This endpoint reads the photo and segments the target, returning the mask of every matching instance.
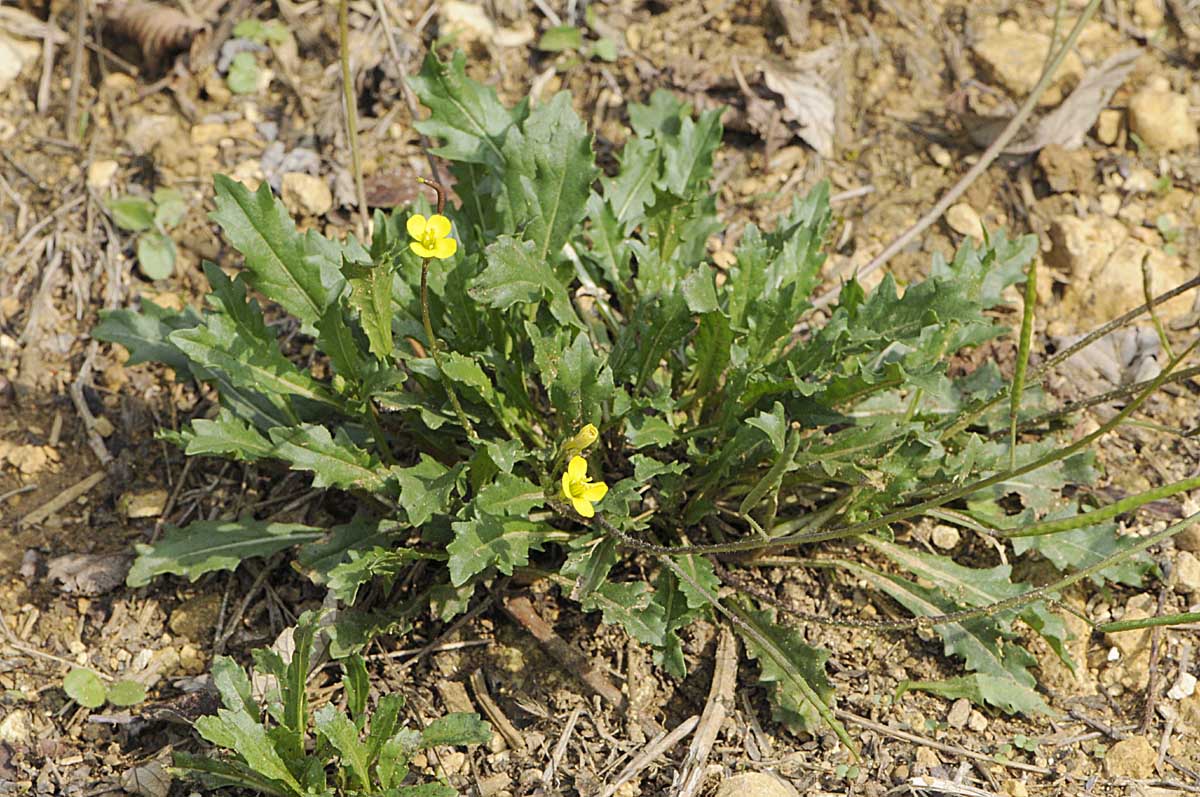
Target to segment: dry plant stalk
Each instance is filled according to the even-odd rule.
[[[174,8],[147,0],[109,0],[98,4],[105,24],[112,31],[137,43],[148,63],[158,64],[165,55],[187,48],[197,34],[205,29],[205,25]]]

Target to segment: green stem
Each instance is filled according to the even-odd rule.
[[[431,354],[455,412],[469,439],[476,440],[476,434],[461,404],[454,388],[442,365],[438,341],[434,333],[431,321],[428,296],[428,281],[429,259],[425,258],[422,263],[420,299],[421,303],[423,324]]]
[[[1190,612],[1159,616],[1104,624],[1097,626],[1097,630],[1104,633],[1113,633],[1159,626],[1176,625],[1187,623],[1200,622],[1200,612]]]
[[[1031,348],[1035,307],[1037,299],[1037,283],[1036,258],[1030,261],[1026,277],[1022,326],[1010,400],[1010,470],[1016,466],[1017,435],[1019,414],[1026,378],[1026,374]]]
[[[358,136],[357,101],[355,95],[351,70],[348,37],[348,0],[339,0],[338,25],[339,47],[343,89],[343,97],[349,147],[351,151],[352,169],[355,181],[356,196],[361,225],[360,236],[363,236],[370,227],[362,170]]]

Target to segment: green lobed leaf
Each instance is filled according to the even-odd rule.
[[[773,717],[794,732],[810,732],[822,726],[825,717],[824,712],[834,704],[834,690],[825,673],[825,664],[830,652],[806,645],[801,632],[776,623],[773,612],[746,610],[745,618],[771,646],[769,650],[751,635],[742,633],[739,625],[733,626],[743,638],[748,655],[759,663],[760,671],[759,681],[767,686]]]
[[[181,311],[168,310],[148,301],[143,301],[139,313],[128,310],[100,310],[100,322],[91,332],[93,338],[122,345],[129,351],[128,366],[146,362],[161,362],[174,370],[178,379],[186,380],[191,378],[191,363],[188,357],[171,343],[168,336],[172,332],[193,327],[202,322],[200,317],[190,306]]]
[[[460,51],[456,52],[449,63],[442,63],[432,51],[425,58],[419,75],[408,79],[421,103],[431,110],[429,118],[415,123],[417,130],[426,135],[442,139],[443,143],[433,153],[450,160],[481,164],[495,168],[502,168],[505,161],[501,148],[506,134],[515,121],[524,117],[524,106],[511,111],[500,104],[493,89],[475,82],[465,75],[466,55]]]
[[[296,562],[310,579],[319,584],[326,583],[333,569],[348,560],[352,551],[368,550],[378,547],[387,547],[388,542],[405,527],[395,520],[358,515],[349,522],[330,528],[326,536],[317,541],[301,545],[297,553]]]
[[[666,626],[662,605],[652,600],[653,594],[645,582],[613,582],[609,581],[602,584],[583,599],[582,608],[586,611],[601,610],[604,623],[619,625],[634,638],[643,643],[658,647],[663,645]]]
[[[501,236],[485,249],[486,265],[468,291],[474,299],[492,308],[503,310],[515,304],[536,304],[546,299],[551,313],[559,323],[581,329],[585,328],[572,305],[566,288],[546,262],[536,257],[534,241],[521,242],[509,236]]]
[[[168,236],[155,230],[143,232],[137,239],[136,250],[139,268],[144,276],[152,280],[161,280],[170,277],[174,272],[176,257],[176,248],[172,239]]]
[[[184,771],[198,774],[215,786],[226,786],[250,790],[257,794],[271,795],[273,797],[299,797],[299,793],[279,782],[271,780],[261,775],[248,765],[239,760],[218,759],[205,756],[196,756],[176,751],[172,753],[174,767]]]
[[[196,419],[182,429],[175,439],[184,449],[185,453],[192,456],[211,455],[223,455],[237,460],[250,462],[274,455],[274,445],[251,425],[233,414],[229,409],[221,408],[216,419]]]
[[[222,704],[231,711],[242,711],[252,717],[259,717],[260,709],[252,696],[251,683],[244,670],[232,658],[225,656],[215,656],[211,668],[211,676],[213,683],[221,697]]]
[[[287,428],[281,426],[268,431],[274,447],[273,455],[288,462],[292,470],[304,470],[314,472],[313,486],[317,488],[360,489],[372,492],[380,492],[389,474],[371,453],[355,445],[342,427],[338,427],[336,435],[330,435],[329,430],[321,425],[303,423]]]
[[[583,217],[591,186],[598,172],[594,165],[591,136],[572,108],[570,92],[562,91],[532,111],[520,127],[510,129],[502,149],[507,163],[504,177],[511,229],[523,231],[522,238],[534,242],[533,259],[545,265],[559,259],[561,249]]]
[[[370,352],[379,360],[386,360],[393,352],[392,317],[393,272],[389,259],[369,265],[360,264],[344,258],[341,270],[349,286],[348,305],[358,313],[359,321],[368,339]],[[375,227],[381,226],[377,219]]]
[[[578,50],[582,48],[583,42],[582,32],[579,28],[569,25],[561,25],[549,28],[544,32],[538,42],[537,49],[546,52],[559,52],[567,50]]]
[[[528,565],[530,549],[540,549],[551,529],[545,525],[520,518],[502,518],[485,514],[468,520],[453,522],[454,540],[448,544],[450,581],[455,587],[462,586],[475,576],[493,566],[506,575],[512,575],[514,567]]]
[[[614,383],[612,371],[604,364],[604,360],[596,354],[587,335],[581,331],[570,346],[563,351],[555,377],[549,386],[551,401],[561,418],[565,428],[577,428],[586,423],[600,421],[607,405],[614,393]]]
[[[535,507],[542,506],[545,502],[545,492],[537,485],[522,477],[501,472],[492,483],[480,490],[473,503],[481,513],[496,516],[508,515],[525,516]]]
[[[284,205],[273,196],[267,183],[263,182],[254,194],[243,185],[221,174],[214,177],[216,209],[211,215],[237,250],[243,254],[253,287],[276,302],[307,325],[314,325],[342,291],[344,282],[339,270],[340,261],[331,261],[314,231],[301,237]]]
[[[328,588],[339,600],[348,605],[353,605],[356,601],[359,588],[379,576],[391,582],[411,563],[418,560],[439,558],[431,554],[405,548],[384,549],[379,546],[364,550],[349,550],[347,561],[338,564],[329,571],[327,582]]]
[[[219,570],[233,570],[246,558],[267,556],[295,545],[315,540],[321,536],[321,530],[300,524],[277,523],[246,519],[234,521],[198,521],[181,528],[168,524],[162,537],[156,544],[135,544],[138,555],[125,579],[129,587],[144,587],[156,576],[167,574],[186,576],[193,582],[206,573]]]
[[[244,712],[236,712],[223,708],[218,711],[216,716],[203,716],[194,721],[194,727],[202,737],[214,744],[232,749],[260,776],[284,784],[296,794],[301,794],[303,790],[280,756],[266,730],[257,720]]]
[[[392,472],[399,485],[400,491],[399,502],[407,513],[409,522],[416,527],[426,523],[437,514],[445,513],[448,509],[451,496],[456,491],[458,479],[465,466],[461,464],[452,469],[448,469],[426,454],[421,454],[419,463],[407,468],[393,467]]]
[[[434,720],[427,725],[420,735],[420,749],[426,749],[440,745],[459,746],[474,744],[488,744],[492,735],[491,725],[480,718],[478,714],[463,712],[447,714]]]
[[[342,765],[350,773],[351,781],[363,789],[370,788],[369,761],[368,747],[359,739],[359,728],[332,704],[327,704],[314,712],[314,728],[339,752]]]
[[[1016,537],[1012,539],[1014,552],[1020,555],[1034,550],[1050,561],[1059,571],[1066,572],[1083,569],[1136,544],[1138,537],[1119,535],[1116,523],[1100,523],[1086,527],[1044,536]],[[1153,562],[1146,554],[1141,553],[1092,575],[1090,579],[1096,586],[1102,586],[1106,580],[1136,587],[1142,585],[1144,574],[1153,568]],[[1077,509],[1073,506],[1046,516],[1046,521],[1075,516]]]

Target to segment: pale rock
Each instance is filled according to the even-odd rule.
[[[117,507],[119,512],[128,519],[156,517],[161,516],[168,498],[168,490],[161,488],[155,488],[148,490],[124,493],[118,500]]]
[[[534,40],[536,33],[531,22],[527,20],[521,20],[513,26],[497,29],[493,38],[493,43],[500,47],[512,48],[525,46]]]
[[[478,782],[477,786],[480,797],[497,797],[512,783],[512,778],[506,773],[502,772],[493,775],[481,778]]]
[[[725,779],[718,788],[715,797],[800,797],[794,786],[770,774],[758,772],[746,772]]]
[[[490,42],[496,34],[496,26],[482,6],[460,0],[447,0],[441,3],[438,13],[439,31],[440,36],[455,35],[460,43],[467,43],[476,41]]]
[[[1142,89],[1129,99],[1129,115],[1130,129],[1151,149],[1162,151],[1178,150],[1196,146],[1200,141],[1200,133],[1195,122],[1189,117],[1187,96],[1173,92],[1155,89]]]
[[[1133,15],[1136,23],[1146,34],[1151,34],[1164,24],[1165,18],[1161,0],[1133,0]]]
[[[1012,779],[1004,781],[1003,788],[1004,793],[1010,797],[1028,797],[1028,790],[1024,781]]]
[[[39,44],[28,40],[9,37],[0,31],[0,92],[6,90],[16,79],[26,66],[37,61],[42,50]]]
[[[1173,700],[1183,700],[1190,697],[1196,693],[1197,679],[1192,673],[1182,672],[1179,676],[1168,692],[1168,697]]]
[[[1098,197],[1099,208],[1104,215],[1111,217],[1116,217],[1121,208],[1121,200],[1119,196],[1111,192],[1105,192]]]
[[[125,142],[135,155],[146,155],[153,151],[161,142],[169,140],[178,135],[180,126],[177,116],[161,114],[146,114],[134,113],[125,135]]]
[[[1144,736],[1131,736],[1114,744],[1108,751],[1104,759],[1105,772],[1110,777],[1127,777],[1137,779],[1145,779],[1154,775],[1157,753],[1153,745]]]
[[[119,95],[133,92],[137,90],[138,84],[134,78],[126,73],[114,71],[105,76],[100,87],[102,93],[113,95]]]
[[[943,524],[939,524],[932,529],[931,536],[931,541],[935,546],[944,550],[948,550],[953,548],[960,542],[960,533],[955,527]]]
[[[992,78],[1015,96],[1023,97],[1031,92],[1040,78],[1051,42],[1048,35],[1024,29],[1014,21],[1005,21],[996,29],[985,35],[973,48],[975,55]],[[1084,71],[1083,63],[1073,50],[1065,59],[1049,89],[1042,96],[1041,105],[1055,104],[1062,99],[1064,86],[1078,82]]]
[[[23,745],[32,740],[33,732],[29,712],[23,709],[17,709],[9,712],[0,723],[0,741],[15,745]]]
[[[1141,690],[1148,685],[1151,636],[1151,628],[1133,630],[1106,634],[1106,640],[1118,653],[1114,660],[1110,654],[1110,659],[1113,663],[1115,679],[1123,688]],[[1126,621],[1141,620],[1154,616],[1157,609],[1157,600],[1149,594],[1134,595],[1126,604],[1125,610],[1120,619]]]
[[[118,163],[114,160],[98,160],[90,163],[87,172],[87,184],[90,189],[100,192],[105,190],[111,185],[119,167]]]
[[[332,193],[326,181],[318,177],[301,172],[288,172],[283,175],[281,195],[283,203],[294,214],[302,214],[315,217],[323,215],[333,207]]]
[[[1142,264],[1145,257],[1151,276],[1152,288],[1157,294],[1185,282],[1190,276],[1177,256],[1168,255],[1160,247],[1150,247],[1130,236],[1124,224],[1119,220],[1099,215],[1081,219],[1070,214],[1053,219],[1050,229],[1051,249],[1046,258],[1050,265],[1068,271],[1071,276],[1059,307],[1061,317],[1068,320],[1079,329],[1089,329],[1114,318],[1144,303]],[[1191,311],[1192,297],[1189,292],[1160,305],[1158,309],[1163,318],[1174,318]]]
[[[929,154],[934,163],[943,168],[949,167],[952,162],[952,157],[949,151],[944,147],[936,143],[932,143],[928,149]]]
[[[1175,585],[1176,591],[1187,594],[1193,594],[1200,593],[1200,558],[1190,551],[1178,551],[1175,557]]]
[[[265,178],[260,159],[252,158],[238,163],[232,171],[230,176],[235,180],[244,184],[249,190],[256,191]]]
[[[982,713],[977,710],[972,710],[967,725],[970,730],[977,733],[981,733],[988,728],[988,720]]]
[[[940,766],[941,763],[935,751],[925,746],[921,746],[916,749],[915,764],[916,768],[928,771]]]
[[[223,139],[231,136],[229,125],[222,123],[201,123],[192,126],[190,134],[191,143],[195,146],[216,145]]]
[[[1099,112],[1095,127],[1096,137],[1100,143],[1111,146],[1117,142],[1120,132],[1122,117],[1121,111],[1113,109],[1106,109]]]
[[[1097,695],[1097,686],[1094,673],[1088,663],[1092,627],[1074,611],[1061,611],[1056,613],[1062,620],[1068,634],[1065,644],[1066,651],[1076,666],[1072,670],[1048,645],[1036,647],[1041,675],[1045,684],[1055,691],[1077,695]],[[1081,615],[1086,607],[1073,598],[1070,603]]]
[[[983,236],[983,225],[979,214],[969,205],[965,203],[957,203],[949,208],[946,213],[946,220],[951,229],[962,235],[976,238],[981,240]]]
[[[964,727],[970,718],[971,706],[970,702],[965,698],[960,698],[955,701],[947,715],[946,721],[949,726],[956,729]]]
[[[448,776],[454,775],[463,770],[467,760],[465,754],[460,751],[455,750],[440,756],[442,768]]]

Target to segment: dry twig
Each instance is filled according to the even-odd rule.
[[[672,787],[674,797],[692,797],[703,783],[706,762],[714,742],[727,714],[732,706],[737,678],[738,662],[736,637],[728,627],[723,626],[717,648],[714,672],[707,701],[687,755],[674,777]]]
[[[668,733],[664,731],[649,742],[638,755],[633,758],[627,765],[600,793],[599,797],[613,797],[621,786],[632,779],[643,770],[650,766],[658,756],[668,751],[694,730],[701,719],[697,716],[692,716]]]

